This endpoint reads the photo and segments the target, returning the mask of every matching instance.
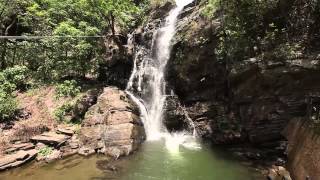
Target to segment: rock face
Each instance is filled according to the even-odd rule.
[[[308,122],[304,119],[295,119],[290,122],[285,131],[285,135],[288,139],[289,143],[288,150],[288,167],[291,173],[291,176],[296,180],[303,180],[307,179],[318,180],[320,179],[320,142],[319,125],[313,127],[310,122]]]
[[[177,96],[169,96],[168,98],[167,96],[166,102],[164,108],[164,115],[163,122],[165,126],[166,126],[168,130],[173,132],[175,131],[179,131],[188,130],[191,132],[192,132],[193,128],[189,121],[188,123],[188,118],[185,110],[180,103],[180,102]]]
[[[320,77],[319,58],[315,55],[302,55],[298,53],[294,56],[284,60],[254,58],[238,61],[231,63],[227,67],[225,62],[218,60],[214,51],[217,47],[219,36],[218,34],[221,29],[219,19],[209,21],[201,15],[201,5],[187,7],[182,14],[178,23],[178,30],[174,43],[171,58],[168,65],[167,81],[179,98],[180,102],[186,109],[196,125],[198,133],[200,136],[217,144],[224,144],[237,143],[245,141],[258,144],[283,138],[281,134],[282,131],[293,117],[305,117],[307,113],[308,99],[310,95],[314,96],[318,96],[319,83]]]
[[[137,149],[140,144],[145,140],[145,134],[143,125],[139,117],[139,111],[136,105],[131,101],[126,93],[116,88],[107,87],[99,97],[97,104],[91,107],[87,113],[83,122],[80,134],[80,138],[82,147],[83,154],[90,153],[92,150],[95,151],[103,152],[112,156],[117,157],[130,154],[133,151]]]
[[[109,85],[113,85],[124,89],[130,76],[133,63],[132,50],[133,47],[128,43],[128,38],[124,35],[119,34],[114,37],[110,36],[105,39],[106,53],[104,60],[99,66],[99,75],[98,79],[103,82]]]

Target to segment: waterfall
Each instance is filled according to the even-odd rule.
[[[186,5],[190,4],[194,0],[176,0],[176,7],[171,11],[166,19],[164,26],[156,31],[153,35],[153,38],[151,50],[148,50],[141,48],[135,54],[133,70],[127,86],[126,91],[133,100],[139,107],[141,112],[141,117],[144,124],[147,138],[147,140],[158,140],[162,138],[166,138],[166,144],[170,146],[174,145],[179,147],[179,144],[183,144],[190,136],[185,133],[178,133],[172,134],[168,133],[162,122],[163,116],[163,110],[166,99],[166,89],[165,72],[167,63],[170,58],[171,48],[171,43],[176,31],[176,25],[178,17],[181,12]]]

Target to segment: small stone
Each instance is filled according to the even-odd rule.
[[[76,150],[69,150],[71,151],[63,152],[61,156],[63,158],[65,158],[76,154],[79,152]]]
[[[107,171],[108,170],[115,172],[119,169],[117,167],[112,165],[108,165],[107,167]]]
[[[70,142],[69,145],[71,149],[75,149],[79,148],[79,144],[76,142]]]
[[[90,148],[84,147],[83,147],[78,150],[78,154],[85,156],[89,156],[95,153],[95,150]]]
[[[46,155],[45,161],[48,162],[48,163],[61,158],[62,154],[59,150],[54,150],[52,153],[47,156]]]
[[[284,160],[281,158],[277,158],[276,164],[277,166],[281,166],[285,164],[285,160]]]
[[[278,175],[275,169],[270,169],[268,174],[267,177],[268,180],[277,180],[275,179],[279,176]]]
[[[72,129],[68,128],[58,128],[57,131],[57,133],[62,134],[68,135],[69,136],[73,136],[74,132]]]
[[[105,154],[106,154],[114,158],[114,159],[118,159],[121,155],[122,154],[121,150],[115,147],[108,147],[110,148],[106,148]]]
[[[36,145],[36,149],[39,150],[46,147],[46,145],[40,142],[39,141]]]

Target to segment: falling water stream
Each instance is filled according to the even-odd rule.
[[[225,152],[213,149],[200,144],[196,140],[195,131],[191,132],[169,133],[163,125],[163,111],[166,99],[166,89],[165,72],[167,63],[170,57],[171,47],[171,42],[175,34],[177,20],[180,13],[184,7],[194,0],[176,0],[177,5],[169,14],[162,28],[156,31],[153,36],[152,50],[143,51],[143,49],[137,49],[135,58],[133,71],[127,86],[126,91],[137,105],[139,106],[147,137],[147,142],[144,143],[138,152],[127,158],[123,158],[114,165],[119,169],[113,172],[100,167],[108,164],[103,161],[104,157],[96,156],[86,158],[74,156],[66,159],[45,165],[40,165],[36,163],[26,166],[8,171],[4,173],[0,173],[0,180],[55,180],[59,179],[64,180],[106,180],[110,179],[115,180],[253,180],[262,179],[260,175],[255,171],[243,165],[236,159]],[[190,123],[193,121],[189,119]]]
[[[167,63],[170,57],[171,49],[171,42],[175,34],[177,20],[180,13],[186,5],[190,4],[194,0],[176,0],[176,7],[171,11],[166,19],[164,26],[156,31],[153,36],[153,40],[151,49],[156,51],[152,51],[140,57],[139,51],[144,50],[138,48],[134,63],[134,68],[128,83],[126,91],[140,108],[141,113],[141,117],[143,121],[148,141],[152,141],[156,140],[165,139],[166,147],[171,151],[178,151],[180,146],[181,145],[190,148],[200,148],[195,141],[195,131],[191,132],[185,132],[170,134],[164,126],[162,122],[163,116],[163,111],[166,99],[166,89],[165,72]]]

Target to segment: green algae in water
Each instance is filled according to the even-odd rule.
[[[213,151],[205,147],[199,150],[189,150],[181,147],[180,152],[170,153],[166,148],[164,142],[159,141],[155,142],[147,142],[143,144],[139,151],[127,158],[124,158],[114,164],[119,169],[115,172],[109,171],[99,169],[97,164],[105,163],[103,160],[107,159],[103,156],[94,156],[87,158],[76,156],[44,165],[40,165],[36,163],[1,173],[0,174],[0,180],[111,180],[198,180],[258,180],[263,179],[258,173],[244,166],[224,152],[218,151]]]

